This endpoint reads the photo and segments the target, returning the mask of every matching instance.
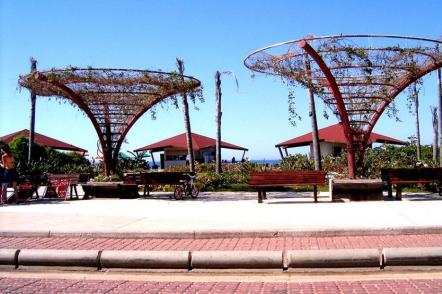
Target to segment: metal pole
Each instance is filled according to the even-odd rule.
[[[28,163],[32,161],[33,157],[33,153],[35,137],[35,118],[36,100],[36,96],[35,92],[31,90],[30,100],[31,104],[30,113],[30,124],[29,137],[28,158]],[[32,56],[30,60],[31,64],[31,73],[35,72],[37,69],[37,62]]]

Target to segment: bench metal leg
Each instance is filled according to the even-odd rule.
[[[262,190],[263,194],[263,199],[267,199],[266,192],[263,188],[263,192]]]
[[[74,191],[77,199],[79,199],[77,188],[77,185],[74,186]]]
[[[262,203],[263,201],[263,193],[262,189],[258,189],[258,203]]]
[[[148,184],[146,185],[147,189],[147,195],[145,196],[149,197],[150,195],[150,185]]]
[[[317,193],[317,186],[313,186],[314,192],[313,190],[314,194],[314,201],[315,203],[318,202]]]
[[[143,193],[143,197],[146,197],[146,195],[148,187],[147,185],[144,185]]]
[[[388,183],[388,198],[392,199],[393,198],[392,185],[391,183]]]

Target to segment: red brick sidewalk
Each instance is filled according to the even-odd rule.
[[[287,237],[265,238],[241,238],[207,239],[123,239],[101,238],[66,238],[52,237],[46,238],[0,237],[0,248],[26,249],[84,249],[113,250],[188,250],[192,251],[203,250],[275,250],[320,249],[382,248],[393,247],[431,247],[442,246],[442,234],[424,234],[420,235],[365,236],[323,237]]]
[[[0,278],[0,293],[313,293],[325,293],[329,294],[340,293],[442,293],[442,279],[396,280],[347,281],[323,282],[162,282],[120,281],[80,280],[50,279],[8,278]]]

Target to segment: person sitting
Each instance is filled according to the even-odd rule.
[[[236,163],[236,161],[235,157],[232,157],[232,158],[231,162],[234,163]]]

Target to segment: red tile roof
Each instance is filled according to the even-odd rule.
[[[155,151],[161,151],[168,147],[171,148],[187,149],[186,133],[184,133],[155,143],[133,150],[136,152],[139,151],[148,151],[146,150]],[[216,143],[215,139],[194,133],[192,133],[192,137],[193,149],[197,150],[209,148],[215,148]],[[221,141],[221,147],[223,148],[241,150],[249,150],[246,148],[242,147],[225,142]]]
[[[72,145],[55,139],[35,132],[35,143],[46,146],[51,147],[55,149],[64,150],[74,151],[86,153],[88,151],[86,150]],[[3,141],[8,144],[15,138],[18,137],[24,137],[28,138],[29,136],[29,132],[28,128],[23,130],[19,131],[9,134],[0,137],[0,140]]]
[[[346,141],[343,128],[341,123],[339,123],[334,125],[320,129],[318,130],[319,136],[319,140],[324,142],[341,143],[345,144]],[[310,145],[312,142],[312,132],[303,135],[275,145],[277,147],[281,147],[286,148],[304,146]],[[407,143],[403,141],[390,137],[382,135],[372,132],[369,139],[369,144],[374,142],[381,143],[395,144],[400,145],[406,145]]]

